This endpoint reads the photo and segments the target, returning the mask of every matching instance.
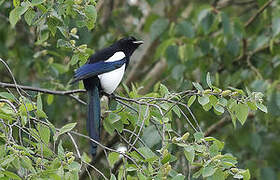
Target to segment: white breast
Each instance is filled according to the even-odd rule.
[[[100,80],[101,86],[105,93],[112,94],[118,86],[120,83],[122,79],[124,74],[126,64],[125,66],[125,64],[119,68],[109,72],[98,75],[98,76]],[[126,55],[122,52],[116,52],[114,55],[104,62],[112,62],[120,60],[124,58],[125,56]]]

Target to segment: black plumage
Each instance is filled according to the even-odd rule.
[[[87,129],[91,138],[98,142],[100,141],[100,100],[99,96],[101,91],[103,91],[108,94],[111,94],[116,88],[120,82],[122,78],[123,74],[129,63],[130,57],[135,50],[144,42],[138,41],[133,37],[128,37],[120,40],[108,47],[98,51],[89,58],[86,64],[82,66],[76,71],[73,79],[71,83],[74,83],[78,81],[83,80],[84,86],[88,93],[88,110]],[[97,149],[97,144],[91,141],[91,154],[95,156]]]

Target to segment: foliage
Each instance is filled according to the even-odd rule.
[[[125,83],[119,88],[118,95],[107,105],[106,99],[102,101],[103,133],[99,152],[96,159],[91,160],[88,155],[89,144],[85,126],[86,108],[80,103],[82,99],[86,99],[81,91],[60,96],[46,92],[28,92],[23,88],[1,90],[0,95],[1,144],[0,157],[0,176],[4,179],[19,179],[23,178],[36,179],[74,179],[90,177],[87,172],[97,174],[100,178],[120,179],[124,176],[128,179],[182,179],[186,178],[223,179],[277,179],[279,163],[275,160],[279,151],[279,72],[279,41],[280,25],[279,2],[271,0],[249,1],[175,1],[161,0],[131,1],[57,0],[16,0],[10,1],[0,0],[0,58],[7,62],[13,74],[9,74],[2,61],[0,81],[45,88],[62,92],[73,89],[69,84],[75,68],[85,63],[87,59],[94,51],[111,43],[122,36],[131,35],[144,38],[145,44],[132,58]],[[120,150],[125,147],[125,152]],[[232,125],[228,125],[231,119]],[[82,88],[81,82],[78,86]]]

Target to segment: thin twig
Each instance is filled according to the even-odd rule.
[[[270,5],[273,1],[274,0],[269,0],[271,1],[267,1],[254,15],[245,23],[245,28],[249,27],[249,24],[250,26],[255,19],[256,21],[256,19],[266,8],[270,6]]]
[[[217,131],[221,128],[230,123],[231,122],[229,117],[227,116],[224,117],[219,121],[210,126],[205,132],[204,135],[206,137],[211,135]]]
[[[249,53],[247,56],[247,63],[251,70],[256,73],[256,74],[260,79],[264,79],[263,78],[261,74],[258,70],[252,63],[250,60],[251,60],[252,54],[253,53]]]
[[[0,102],[4,102],[8,104],[13,110],[17,115],[18,112],[16,108],[9,100],[5,99],[0,99]]]
[[[5,88],[14,88],[18,87],[25,90],[39,92],[47,94],[60,95],[67,95],[79,93],[84,93],[87,91],[83,89],[70,90],[62,91],[51,90],[42,88],[40,88],[29,86],[17,85],[13,84],[0,82],[0,87]]]
[[[74,131],[70,131],[70,133],[75,134],[75,135],[83,137],[95,143],[102,148],[108,150],[112,152],[115,152],[120,154],[132,161],[140,171],[142,171],[140,167],[138,165],[134,159],[124,153],[111,148],[107,147],[106,146],[91,138],[90,137],[80,133]]]
[[[123,129],[124,132],[127,132],[132,134],[137,137],[138,135],[135,133],[127,129]],[[139,141],[145,146],[147,146],[144,142],[140,137],[138,137]]]
[[[70,138],[73,143],[74,146],[76,150],[78,157],[79,158],[81,158],[81,155],[77,144],[76,143],[75,139],[73,137],[68,131],[67,134]]]
[[[138,149],[133,146],[135,145],[133,145],[127,140],[117,131],[117,133],[121,138],[128,146],[133,147],[131,148],[135,150],[135,152],[137,152],[142,158],[146,158],[145,157],[139,150],[138,152]]]

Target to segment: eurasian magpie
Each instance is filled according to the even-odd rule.
[[[89,58],[86,64],[85,64],[76,70],[74,77],[71,83],[74,83],[78,81],[83,80],[84,86],[88,93],[88,109],[87,128],[90,138],[91,138],[99,142],[100,140],[100,96],[102,92],[111,95],[115,90],[118,86],[122,79],[125,71],[129,63],[132,53],[144,42],[136,40],[133,36],[121,39],[110,46],[99,51],[98,51]],[[97,150],[97,144],[91,141],[91,153],[94,158]]]

